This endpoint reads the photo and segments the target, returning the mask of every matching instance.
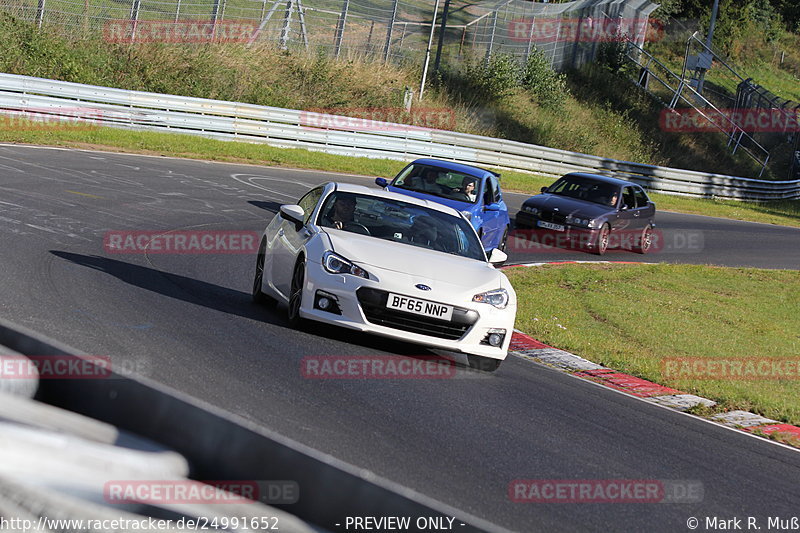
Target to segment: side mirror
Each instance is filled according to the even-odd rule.
[[[500,211],[500,204],[498,203],[493,203],[484,206],[484,211]]]
[[[497,266],[501,266],[507,261],[508,257],[506,253],[499,249],[495,248],[490,252],[489,257],[489,261],[492,265]]]
[[[387,187],[389,183],[385,178],[380,178],[380,177],[375,179],[375,183],[380,187],[382,188],[386,188]]]
[[[281,205],[280,208],[280,213],[282,217],[287,220],[293,222],[298,229],[304,225],[304,217],[305,213],[302,207],[298,205]]]
[[[546,193],[548,189],[548,188],[549,187],[545,186],[540,189],[541,193]]]

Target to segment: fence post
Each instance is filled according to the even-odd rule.
[[[488,65],[492,54],[497,23],[498,16],[498,12],[497,10],[493,12],[492,23],[492,30],[491,28],[490,38],[486,54],[485,60],[487,65]]]
[[[531,19],[531,23],[526,50],[525,60],[526,65],[529,59],[529,58],[532,51],[534,30],[536,21],[535,16]]]
[[[390,50],[393,27],[395,23],[398,7],[399,0],[394,0],[393,5],[392,15],[388,25],[383,57],[383,61],[385,64],[388,60]]]
[[[136,31],[138,23],[139,13],[141,4],[139,0],[133,0],[130,19],[131,19],[132,23],[131,42],[134,42],[136,37]]]
[[[37,12],[36,19],[37,26],[40,30],[43,24],[43,20],[45,9],[45,0],[38,0]]]
[[[347,15],[349,7],[349,0],[344,0],[342,11],[337,24],[337,28],[335,36],[335,46],[334,55],[337,59],[340,54],[343,37]]]
[[[434,64],[434,72],[438,72],[440,68],[440,64],[443,45],[445,37],[446,27],[450,4],[450,0],[446,0],[443,9],[443,15],[439,35],[439,40],[437,44],[437,50],[435,59]]]
[[[211,19],[212,27],[212,42],[216,35],[216,31],[220,9],[220,0],[214,0],[212,11]]]
[[[180,10],[181,4],[181,0],[177,0],[176,6],[176,10],[175,14],[174,23],[177,24],[179,20]]]
[[[287,43],[288,41],[291,22],[293,6],[293,0],[288,0],[287,3],[284,19],[284,22],[280,38],[280,48],[283,50],[287,49]]]

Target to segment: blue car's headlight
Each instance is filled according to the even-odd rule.
[[[472,212],[464,210],[465,211],[461,211],[461,213],[467,220],[471,220],[472,218]]]
[[[504,309],[508,304],[509,299],[508,292],[502,288],[474,295],[472,302],[487,303],[499,309]]]
[[[349,274],[364,278],[369,279],[369,273],[336,253],[328,251],[323,256],[323,267],[329,272],[335,274]]]

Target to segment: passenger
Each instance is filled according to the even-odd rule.
[[[430,168],[425,168],[422,173],[422,178],[417,187],[417,191],[422,192],[431,193],[436,195],[440,195],[445,193],[444,187],[437,183],[438,172]]]

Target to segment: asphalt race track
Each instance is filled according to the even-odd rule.
[[[147,376],[264,425],[298,441],[513,531],[687,531],[687,519],[711,517],[726,519],[754,516],[765,531],[768,517],[796,517],[800,500],[800,453],[672,411],[663,409],[511,356],[493,376],[463,372],[453,379],[403,380],[314,380],[301,377],[301,358],[320,355],[431,355],[417,347],[317,325],[302,333],[288,328],[283,308],[258,307],[250,302],[254,255],[109,254],[103,248],[103,237],[109,230],[262,230],[282,203],[291,203],[314,184],[335,179],[327,173],[117,154],[2,145],[0,149],[0,277],[2,316],[91,354],[111,356],[114,364],[131,366]],[[673,247],[644,257],[628,252],[611,252],[606,259],[703,263],[774,268],[800,267],[800,230],[660,212],[656,220]],[[684,480],[702,483],[703,497],[695,503],[624,504],[514,503],[508,497],[509,483],[516,479],[623,479]],[[520,248],[512,252],[512,262],[596,259],[581,252],[536,253]],[[525,196],[505,194],[513,216]],[[343,181],[370,183],[365,178],[340,176]]]

